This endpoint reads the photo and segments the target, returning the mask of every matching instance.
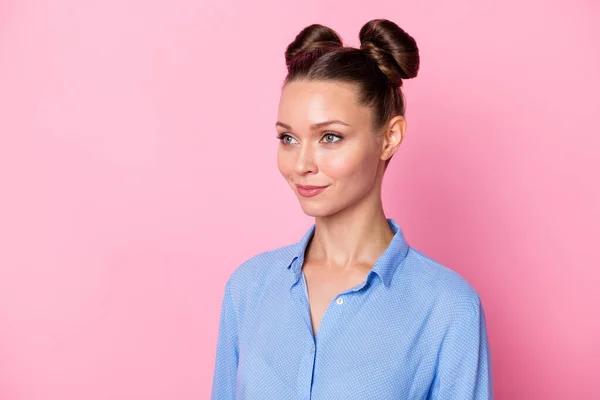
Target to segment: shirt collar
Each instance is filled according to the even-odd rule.
[[[379,276],[386,287],[389,287],[393,275],[397,267],[405,257],[409,247],[399,224],[393,218],[388,218],[387,220],[390,227],[394,234],[393,238],[387,248],[377,260],[371,271]],[[294,279],[292,285],[300,278],[302,265],[303,265],[306,248],[315,231],[315,224],[313,224],[304,235],[300,241],[295,244],[291,259],[286,268],[290,270],[294,273]]]

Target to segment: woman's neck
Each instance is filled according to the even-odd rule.
[[[317,217],[315,223],[315,232],[307,251],[306,257],[312,261],[329,267],[342,268],[358,264],[373,264],[385,250],[394,236],[382,208],[378,207],[371,210],[348,210],[326,217]]]

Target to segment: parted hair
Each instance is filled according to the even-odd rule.
[[[373,108],[373,128],[379,131],[393,116],[405,114],[405,100],[401,88],[404,79],[409,79],[417,76],[420,61],[418,48],[415,39],[393,22],[385,19],[375,19],[366,23],[359,32],[360,48],[344,46],[338,33],[329,27],[319,24],[313,24],[304,28],[286,48],[285,57],[288,73],[283,84],[298,80],[337,81],[355,84],[358,90],[358,98],[359,104]]]

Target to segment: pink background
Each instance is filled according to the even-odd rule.
[[[280,83],[285,74],[283,51],[300,29],[314,21],[330,25],[351,45],[358,45],[358,30],[370,18],[392,19],[416,38],[423,58],[419,77],[406,83],[408,129],[404,144],[390,165],[384,184],[385,211],[402,225],[410,244],[459,272],[480,291],[487,316],[497,399],[597,399],[600,392],[599,131],[595,115],[600,105],[600,8],[597,1],[503,1],[451,0],[341,2],[327,1],[61,1],[4,1],[0,3],[0,394],[2,400],[205,399],[209,397],[222,291],[228,275],[245,259],[258,252],[298,241],[311,222],[276,169],[275,119]]]

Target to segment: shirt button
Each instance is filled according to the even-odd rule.
[[[314,349],[315,350],[313,345],[311,348],[311,353],[314,353]]]
[[[339,297],[338,299],[337,297],[336,303],[340,305],[343,304],[343,298]]]

